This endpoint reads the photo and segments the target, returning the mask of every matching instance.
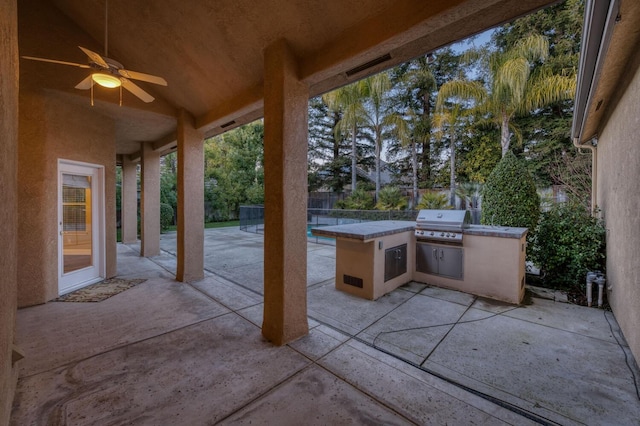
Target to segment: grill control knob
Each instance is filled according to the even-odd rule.
[[[430,234],[430,236],[434,236],[434,232],[432,231]]]
[[[445,236],[444,232],[439,235],[442,237],[444,237]]]

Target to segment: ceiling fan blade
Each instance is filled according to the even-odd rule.
[[[90,89],[93,83],[91,74],[89,76],[84,79],[74,87],[77,89],[84,90],[86,90]]]
[[[155,98],[131,81],[125,78],[121,78],[122,86],[143,101],[147,103],[152,102]]]
[[[81,68],[90,68],[90,66],[86,64],[80,64],[76,63],[57,60],[41,58],[28,56],[22,56],[22,58],[31,60],[60,64],[73,66]]]
[[[97,53],[83,47],[79,46],[78,46],[89,58],[91,61],[104,68],[108,69],[110,67],[109,66],[102,56]]]
[[[121,76],[132,79],[143,81],[160,85],[167,86],[167,82],[164,78],[152,75],[139,72],[131,71],[123,69],[119,69],[118,71]]]

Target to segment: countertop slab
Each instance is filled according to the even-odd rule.
[[[364,241],[404,232],[413,232],[415,228],[415,221],[390,221],[377,221],[338,225],[312,228],[311,231],[314,236],[320,236],[338,238],[346,238]]]
[[[514,238],[519,239],[526,235],[528,231],[528,228],[518,227],[495,226],[483,225],[472,225],[468,228],[464,229],[463,233],[466,235],[474,235],[495,237],[508,238]]]
[[[359,223],[327,226],[315,228],[311,228],[311,235],[335,238],[346,238],[364,241],[408,231],[412,233],[415,229],[415,221],[372,221]],[[492,226],[486,225],[471,225],[463,230],[464,235],[471,235],[519,239],[527,234],[528,229],[520,227]]]

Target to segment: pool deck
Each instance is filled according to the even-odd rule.
[[[309,243],[307,278],[310,335],[284,346],[275,347],[261,337],[263,286],[263,236],[228,228],[205,230],[205,279],[189,285],[174,281],[176,233],[162,234],[162,255],[151,258],[139,257],[139,244],[118,245],[118,277],[148,279],[144,283],[99,303],[53,302],[17,311],[17,344],[27,356],[20,363],[20,377],[11,421],[13,425],[40,424],[95,425],[128,424],[157,425],[262,424],[294,425],[359,424],[640,424],[640,402],[634,381],[640,378],[638,369],[611,312],[533,297],[521,306],[502,304],[463,293],[412,282],[373,302],[337,291],[334,285],[335,247]]]

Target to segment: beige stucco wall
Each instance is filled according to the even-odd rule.
[[[115,186],[115,128],[112,120],[97,114],[87,105],[81,105],[66,95],[40,91],[29,87],[24,77],[21,81],[18,161],[19,213],[18,235],[20,243],[18,250],[18,303],[20,307],[43,303],[55,298],[58,294],[57,172],[58,159],[78,161],[104,166],[105,182],[106,274],[108,278],[116,274]]]
[[[0,280],[0,425],[8,424],[17,377],[17,369],[12,369],[12,347],[15,329],[17,266],[17,207],[16,168],[18,132],[18,69],[17,8],[15,0],[0,0],[0,93],[0,190],[2,201],[0,205],[0,233],[2,240],[0,247],[0,269],[2,276]]]
[[[463,281],[419,272],[414,272],[414,280],[434,285],[453,289],[514,304],[518,304],[522,301],[525,290],[524,286],[526,247],[526,234],[519,238],[508,238],[491,236],[465,235],[463,257],[464,271]]]
[[[615,316],[636,359],[640,361],[640,263],[638,256],[640,245],[640,72],[638,68],[640,61],[640,53],[637,49],[635,56],[632,60],[626,76],[619,84],[618,99],[610,105],[609,118],[599,136],[597,151],[598,172],[597,187],[597,199],[605,220],[607,231],[607,282],[611,288],[607,294]]]
[[[365,242],[352,239],[338,238],[336,242],[336,250],[339,254],[336,258],[336,272],[335,283],[337,289],[366,299],[375,300],[412,280],[415,268],[415,243],[412,231],[379,237]],[[407,244],[407,272],[385,282],[384,278],[385,270],[385,254],[387,249],[401,246]],[[355,287],[344,282],[344,274],[363,279],[363,288]]]

